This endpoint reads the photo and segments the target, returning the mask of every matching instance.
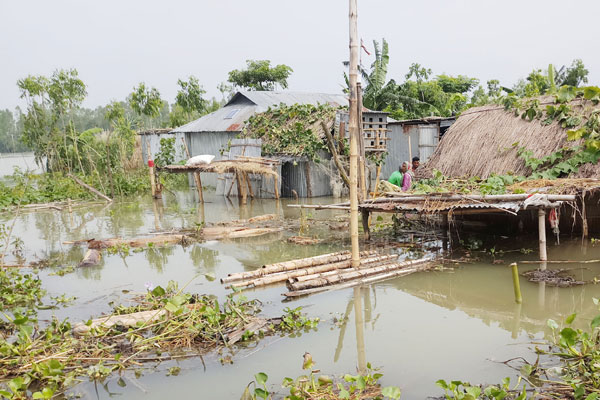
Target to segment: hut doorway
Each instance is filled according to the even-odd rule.
[[[294,197],[293,192],[293,186],[289,183],[293,180],[292,178],[294,174],[294,167],[293,162],[287,162],[283,163],[281,167],[281,197]]]

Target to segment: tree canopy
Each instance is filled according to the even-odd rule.
[[[228,81],[237,87],[250,90],[267,91],[275,90],[279,86],[285,90],[288,86],[287,80],[293,71],[291,67],[281,64],[271,67],[270,60],[247,60],[247,68],[242,70],[233,70],[229,72]]]

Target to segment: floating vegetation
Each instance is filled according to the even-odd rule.
[[[16,314],[9,321],[11,335],[0,337],[0,379],[6,382],[0,385],[0,395],[10,398],[49,398],[63,392],[86,375],[91,379],[102,379],[115,371],[125,369],[144,362],[156,362],[203,355],[206,351],[278,332],[288,334],[317,327],[318,320],[304,317],[299,308],[287,310],[286,314],[279,318],[266,319],[259,317],[260,302],[231,295],[221,304],[216,297],[184,293],[171,281],[165,290],[161,285],[154,288],[147,295],[137,299],[137,305],[130,307],[117,306],[110,315],[71,326],[70,322],[55,319],[43,329],[39,327],[34,319]]]
[[[346,374],[342,377],[336,379],[326,375],[319,375],[320,370],[313,369],[314,362],[310,353],[304,353],[302,369],[309,371],[308,375],[302,375],[295,379],[287,377],[283,379],[281,386],[289,390],[289,395],[285,396],[284,400],[327,400],[348,399],[352,400],[381,399],[391,399],[396,400],[400,398],[401,392],[398,387],[392,386],[382,388],[377,381],[384,375],[379,373],[377,368],[373,368],[370,363],[366,363],[366,373],[354,375]],[[246,387],[241,398],[243,400],[273,399],[278,394],[270,392],[267,385],[268,375],[262,371],[254,375],[255,380]],[[250,385],[254,385],[254,391],[250,391]]]
[[[572,326],[577,314],[572,314],[566,318],[563,327],[550,318],[546,323],[551,330],[553,339],[548,345],[548,350],[543,350],[538,344],[535,348],[538,357],[534,363],[530,363],[521,357],[503,362],[508,365],[513,360],[522,360],[523,364],[520,368],[521,377],[511,390],[509,378],[505,378],[501,385],[493,385],[485,387],[472,385],[466,382],[458,381],[447,382],[443,380],[438,380],[437,385],[443,388],[447,399],[494,399],[498,400],[507,399],[523,400],[528,399],[557,399],[596,400],[600,398],[600,329],[600,314],[591,321],[589,330],[575,329]],[[551,356],[546,364],[540,361],[540,355]],[[519,386],[523,380],[529,386],[528,390],[524,383],[522,389]],[[594,299],[596,305],[600,305],[600,300]]]
[[[5,312],[17,307],[28,307],[32,308],[41,305],[41,299],[47,293],[41,287],[41,280],[36,276],[30,273],[22,273],[15,269],[9,268],[0,268],[0,308]]]
[[[568,287],[578,285],[582,285],[587,282],[579,281],[570,276],[563,274],[568,270],[562,269],[554,269],[552,270],[548,269],[544,270],[536,269],[529,271],[523,272],[521,275],[527,278],[531,282],[544,282],[550,286],[564,287]]]

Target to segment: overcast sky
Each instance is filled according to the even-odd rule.
[[[269,59],[275,64],[285,63],[295,70],[289,82],[290,90],[338,93],[341,89],[343,68],[341,61],[348,59],[348,0],[222,0],[218,1],[146,0],[39,0],[0,0],[0,108],[13,108],[20,103],[16,80],[31,74],[50,75],[56,68],[76,68],[88,88],[88,97],[84,105],[92,108],[115,99],[123,100],[141,80],[158,88],[164,98],[173,103],[177,88],[177,79],[196,75],[210,96],[221,96],[215,86],[227,79],[227,71],[244,67],[246,59]],[[359,33],[370,50],[374,39],[387,38],[390,48],[389,77],[401,82],[410,63],[417,62],[432,69],[435,74],[461,74],[479,78],[483,84],[489,79],[498,78],[504,86],[510,86],[534,68],[546,68],[549,62],[559,66],[581,57],[589,71],[590,83],[600,84],[600,54],[596,42],[600,0],[358,0]],[[372,58],[363,53],[363,65],[370,65]]]

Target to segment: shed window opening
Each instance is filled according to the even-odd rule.
[[[231,119],[241,110],[237,109],[233,109],[223,118],[226,119]]]

